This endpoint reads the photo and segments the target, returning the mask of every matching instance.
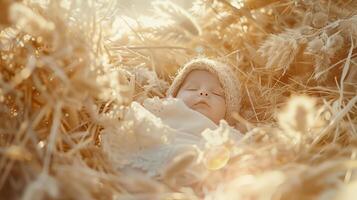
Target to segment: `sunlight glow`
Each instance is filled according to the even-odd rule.
[[[234,0],[236,1],[231,1],[231,4],[235,7],[239,9],[243,7],[244,5],[244,0]]]

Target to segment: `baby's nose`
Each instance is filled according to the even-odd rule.
[[[200,95],[203,96],[208,96],[208,93],[206,92],[202,92],[201,90]]]

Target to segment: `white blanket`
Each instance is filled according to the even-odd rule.
[[[103,149],[108,155],[110,159],[117,168],[134,167],[145,171],[151,176],[155,176],[159,174],[173,157],[179,153],[189,149],[204,149],[207,144],[215,145],[219,145],[225,142],[231,136],[235,137],[235,140],[240,137],[240,133],[234,129],[228,126],[226,122],[222,120],[219,126],[218,126],[208,118],[200,113],[190,109],[181,100],[173,98],[161,99],[157,98],[147,99],[142,105],[134,101],[130,106],[123,120],[114,127],[107,127],[103,132],[102,141]]]

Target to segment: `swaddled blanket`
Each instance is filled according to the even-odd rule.
[[[208,118],[200,113],[190,109],[181,100],[173,98],[161,99],[157,98],[148,99],[144,101],[143,105],[133,102],[128,109],[123,120],[114,127],[109,127],[104,130],[102,139],[103,145],[103,149],[108,155],[114,166],[120,169],[127,167],[134,167],[145,171],[151,176],[159,175],[170,160],[179,153],[191,149],[204,149],[208,142],[216,145],[233,136],[237,139],[241,135],[236,130],[230,127],[223,120],[218,126]]]

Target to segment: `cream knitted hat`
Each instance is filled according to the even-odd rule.
[[[217,61],[206,58],[196,58],[187,63],[178,71],[177,75],[173,81],[171,85],[167,91],[167,96],[177,97],[176,96],[182,84],[189,73],[194,70],[205,70],[217,75],[218,78],[223,88],[225,93],[226,107],[226,114],[225,119],[228,123],[232,125],[234,121],[232,114],[239,111],[240,105],[240,87],[238,79],[235,77],[233,72],[231,68],[225,64]]]

